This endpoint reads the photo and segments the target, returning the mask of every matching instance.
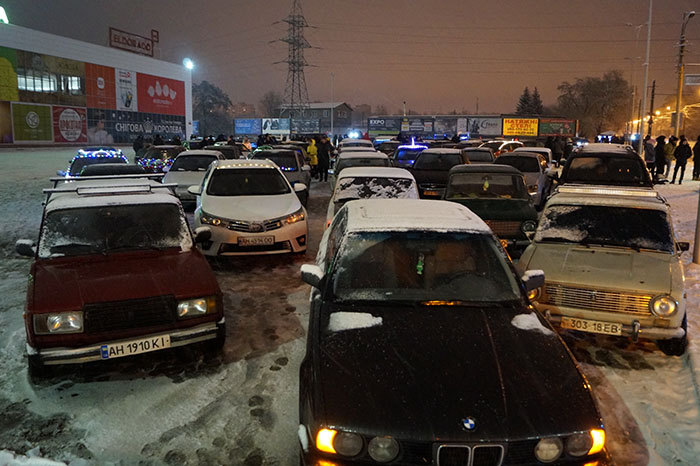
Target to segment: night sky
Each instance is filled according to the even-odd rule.
[[[318,49],[307,50],[306,80],[310,101],[330,101],[332,72],[335,100],[356,104],[384,105],[390,112],[397,112],[406,100],[408,109],[426,113],[473,112],[486,113],[512,112],[524,87],[538,88],[546,106],[556,101],[558,83],[579,77],[598,76],[611,69],[620,69],[642,87],[647,27],[636,27],[647,22],[649,0],[596,0],[578,1],[528,0],[478,1],[452,0],[301,0],[304,13],[312,28],[306,30],[307,40]],[[160,31],[159,59],[180,63],[186,56],[195,60],[194,83],[205,79],[224,89],[233,101],[257,104],[264,93],[271,90],[283,93],[287,71],[286,64],[272,64],[287,58],[287,44],[270,42],[286,35],[286,23],[273,24],[288,15],[292,0],[207,0],[202,2],[170,0],[0,0],[13,24],[107,46],[109,26],[149,37],[152,28]],[[657,80],[657,99],[669,98],[675,91],[678,42],[683,12],[696,9],[699,14],[690,20],[687,30],[686,63],[700,63],[700,3],[696,0],[654,0],[650,77]],[[687,73],[700,73],[700,66],[686,68]]]

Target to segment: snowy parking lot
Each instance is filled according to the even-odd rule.
[[[33,382],[28,379],[24,352],[25,338],[22,318],[30,260],[15,255],[14,242],[21,238],[36,239],[42,211],[42,188],[50,187],[48,178],[66,167],[74,149],[4,149],[0,151],[0,294],[0,374],[0,466],[16,455],[40,456],[71,464],[183,464],[298,465],[297,412],[298,369],[305,350],[309,287],[300,280],[299,265],[313,261],[321,234],[330,192],[325,184],[313,184],[308,208],[310,240],[307,255],[246,257],[211,261],[225,299],[228,338],[221,356],[211,361],[195,348],[185,348],[128,359],[71,368],[49,379]],[[615,465],[699,464],[700,454],[700,400],[697,383],[700,378],[700,325],[697,320],[700,297],[700,266],[691,263],[692,253],[684,253],[690,346],[683,357],[667,357],[651,342],[637,342],[601,336],[563,335],[593,386],[607,429],[609,450]],[[692,242],[700,183],[689,181],[682,185],[668,185],[657,188],[672,204],[677,240]]]

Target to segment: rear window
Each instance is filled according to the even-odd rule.
[[[182,155],[176,159],[170,169],[170,171],[205,171],[211,163],[218,159],[214,156],[204,155],[190,155],[182,157]]]
[[[491,151],[485,150],[470,150],[465,152],[470,162],[489,162],[487,163],[493,162],[494,158]]]
[[[473,198],[500,199],[529,199],[529,194],[524,183],[523,176],[497,173],[459,173],[451,175],[446,192],[446,199],[466,199]]]
[[[636,158],[608,156],[593,156],[579,156],[571,159],[564,177],[566,182],[576,182],[596,184],[612,184],[619,185],[644,186],[648,185],[646,170],[641,159],[637,160]]]
[[[501,156],[494,161],[494,164],[508,165],[513,167],[524,173],[528,173],[533,172],[538,173],[540,170],[538,160],[535,158],[529,157],[511,156],[509,157]]]
[[[447,171],[454,166],[463,163],[461,155],[457,154],[431,153],[427,152],[423,152],[416,160],[413,168],[419,170],[434,170]]]
[[[336,175],[346,168],[351,167],[368,166],[385,167],[389,167],[390,165],[388,158],[345,158],[338,161],[335,170]]]
[[[76,176],[80,174],[83,168],[89,165],[100,164],[112,164],[117,163],[122,164],[126,164],[127,160],[121,156],[115,157],[103,156],[98,157],[79,157],[74,159],[71,165],[69,173],[70,176]]]

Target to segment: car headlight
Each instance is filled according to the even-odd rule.
[[[524,233],[534,232],[535,231],[537,226],[535,221],[531,220],[527,220],[521,223],[521,231]]]
[[[338,454],[350,457],[358,455],[362,451],[363,445],[363,440],[361,436],[355,433],[347,432],[338,432],[338,433],[333,440],[333,445]]]
[[[533,184],[535,185],[528,185],[528,191],[530,194],[534,194],[537,193],[538,189],[538,184]]]
[[[285,218],[285,223],[288,224],[292,224],[297,222],[302,221],[305,219],[305,214],[303,208],[302,208],[297,211],[291,214]]]
[[[657,316],[666,318],[670,317],[676,313],[679,307],[677,302],[672,296],[668,295],[659,295],[652,299],[649,304],[650,310]]]
[[[568,454],[572,456],[579,457],[586,455],[590,450],[593,445],[593,438],[589,432],[584,432],[586,433],[581,433],[572,435],[567,439],[566,444],[566,450]]]
[[[36,334],[56,334],[79,333],[83,333],[83,315],[82,311],[74,311],[70,312],[66,312],[50,314],[33,315],[34,330]]]
[[[207,297],[187,300],[179,301],[177,308],[177,314],[178,318],[184,318],[201,316],[215,311],[216,307],[216,298],[212,296],[213,297]]]
[[[539,287],[529,291],[527,294],[528,299],[531,301],[537,301],[541,295],[541,287],[540,289]]]
[[[563,451],[563,445],[561,440],[557,437],[552,437],[548,438],[544,438],[539,441],[535,447],[534,453],[538,461],[545,463],[551,463],[557,460],[561,455]]]
[[[219,218],[211,215],[203,211],[201,211],[200,216],[200,221],[202,224],[206,224],[216,226],[221,226],[223,220]]]
[[[369,443],[368,448],[368,452],[371,458],[378,462],[385,463],[393,460],[399,455],[399,446],[397,441],[390,437],[374,437]]]

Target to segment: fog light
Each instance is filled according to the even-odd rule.
[[[303,246],[306,245],[306,235],[304,235],[297,237],[296,240],[297,241],[299,245]]]

